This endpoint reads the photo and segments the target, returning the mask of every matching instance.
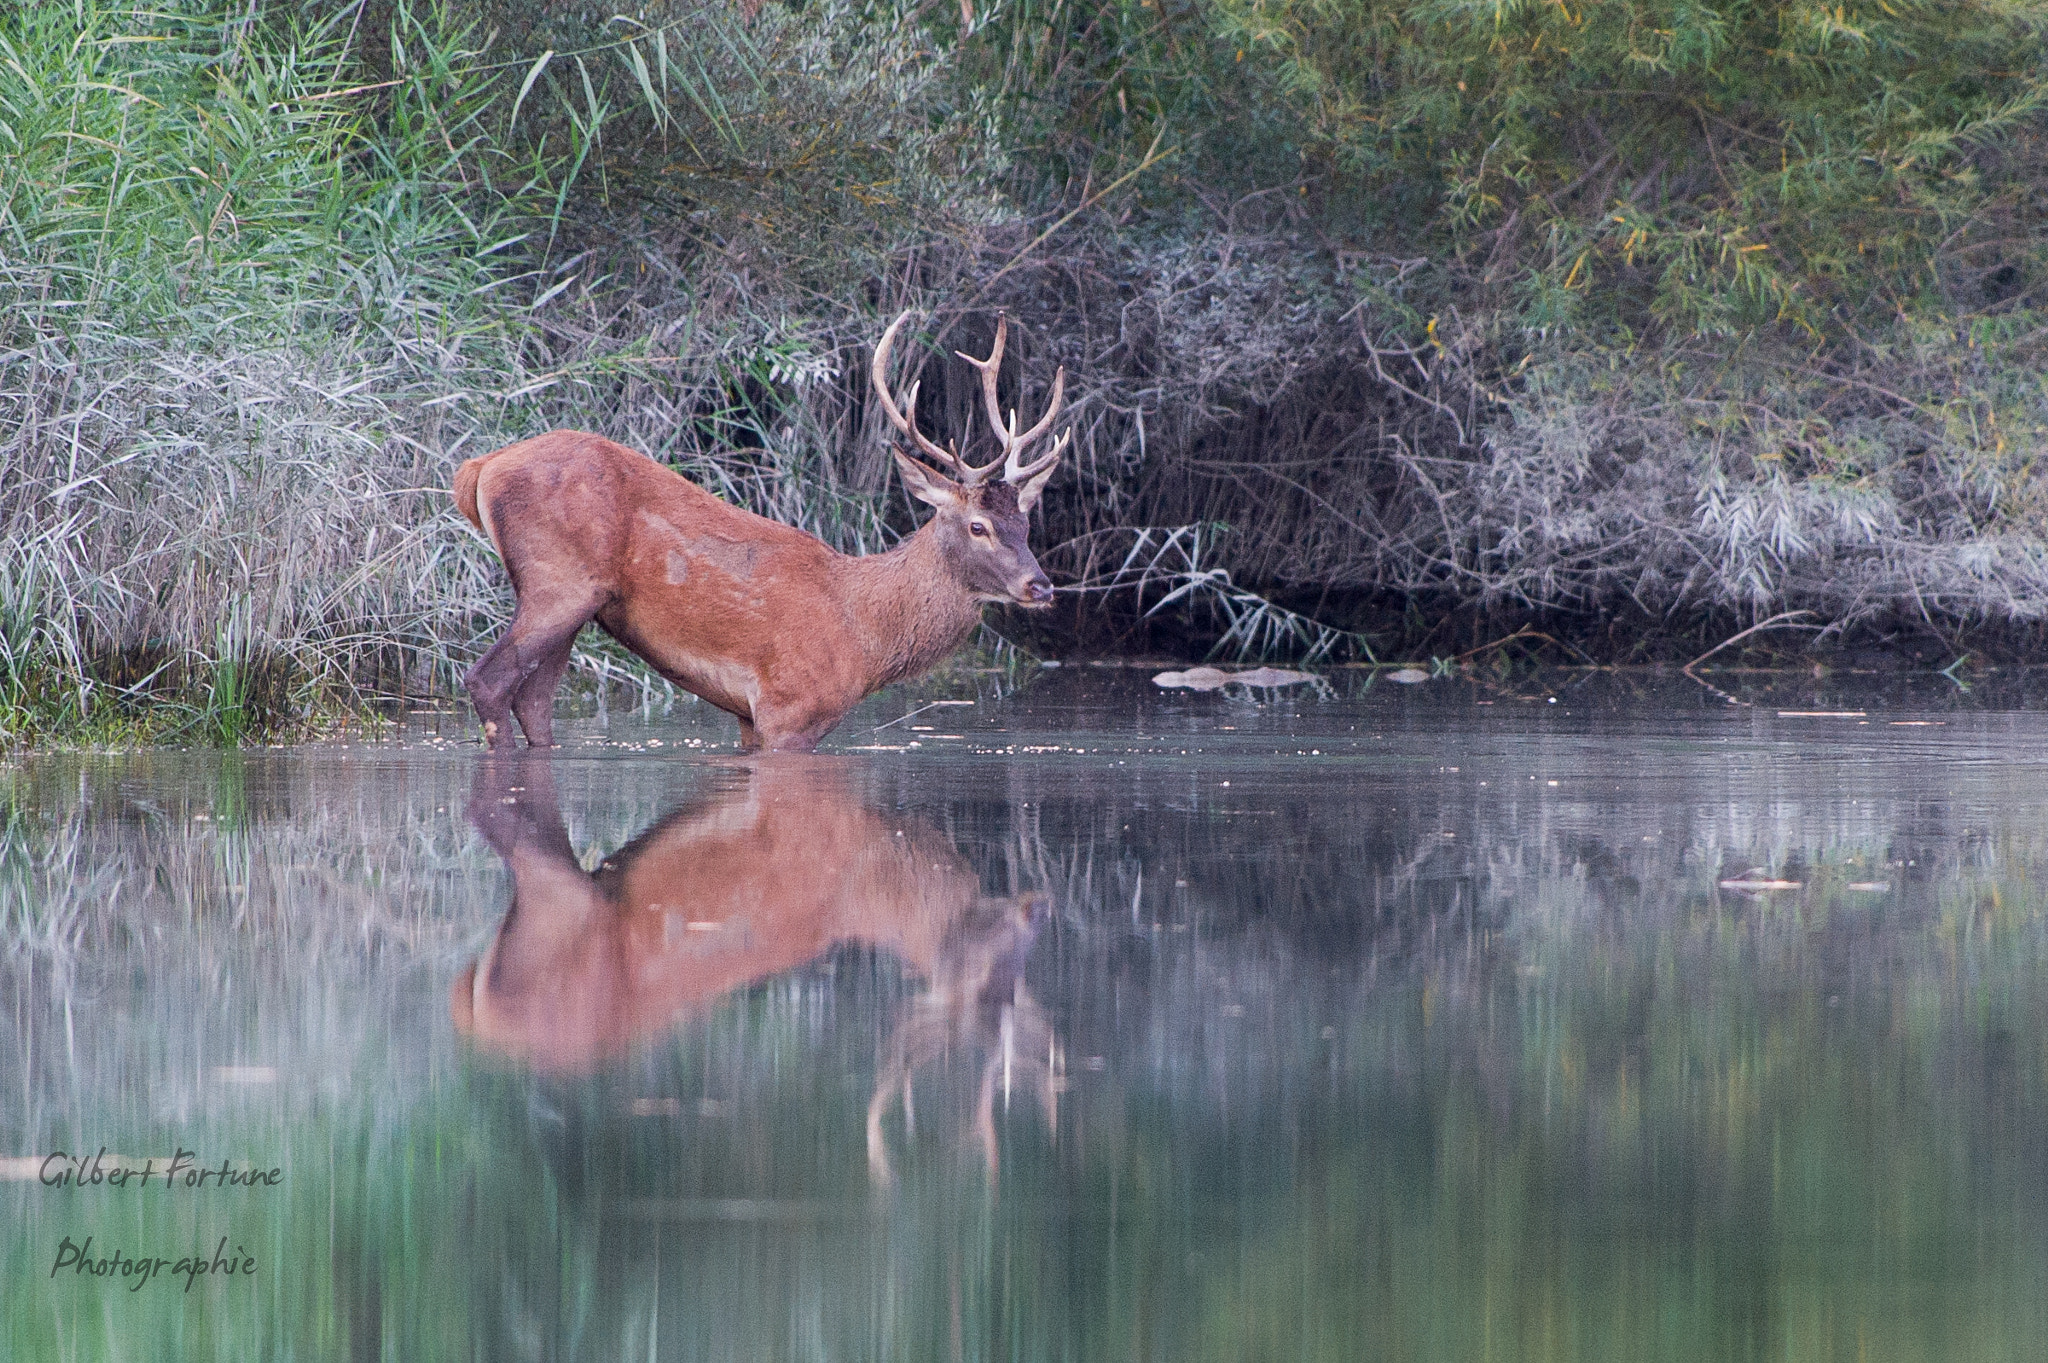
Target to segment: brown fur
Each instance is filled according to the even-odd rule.
[[[509,746],[515,712],[531,746],[551,746],[552,702],[578,630],[594,621],[672,682],[738,717],[743,748],[810,750],[855,704],[878,688],[928,671],[966,641],[988,599],[1043,606],[1052,592],[1028,546],[1028,523],[1016,489],[1001,482],[966,488],[898,456],[912,491],[939,509],[923,527],[887,553],[860,557],[839,554],[810,535],[730,505],[641,454],[591,433],[556,431],[468,461],[456,473],[453,492],[461,513],[492,537],[512,579],[519,604],[510,629],[464,678],[491,747]]]

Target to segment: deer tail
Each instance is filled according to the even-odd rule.
[[[456,506],[463,516],[480,530],[486,530],[479,512],[477,487],[484,459],[472,458],[460,465],[454,476],[452,490]]]
[[[452,490],[456,506],[463,516],[479,529],[495,549],[499,546],[488,507],[482,504],[479,494],[480,479],[485,466],[494,455],[487,454],[466,461],[458,467],[453,480]]]

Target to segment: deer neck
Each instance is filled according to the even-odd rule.
[[[860,627],[878,687],[926,673],[960,647],[982,619],[982,605],[955,576],[944,559],[930,521],[893,550],[856,559],[848,604]]]

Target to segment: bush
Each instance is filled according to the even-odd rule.
[[[1136,492],[1112,513],[1120,522],[1227,522],[1215,560],[1247,584],[1427,643],[1441,625],[1539,613],[1583,632],[1613,611],[1658,622],[1638,643],[1796,607],[1818,612],[1834,637],[1899,628],[2026,633],[2048,608],[2040,480],[2044,154],[2040,14],[2006,5],[1356,3],[1352,0],[1145,0],[1069,20],[1120,30],[1098,61],[1061,65],[1067,110],[1045,141],[1079,177],[1119,135],[1161,136],[1180,153],[1132,224],[1071,239],[1065,271],[1116,281],[1115,308],[1085,307],[1073,288],[1038,309],[1046,327],[1077,328],[1102,408],[1131,416],[1091,433]]]

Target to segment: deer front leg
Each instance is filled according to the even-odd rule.
[[[742,717],[740,721],[740,751],[751,754],[766,752],[787,753],[809,753],[838,720],[838,715],[819,721],[801,712],[793,713],[784,710],[768,709],[757,705],[751,719]]]
[[[752,720],[758,748],[776,752],[809,753],[832,730],[861,697],[851,699],[807,697],[764,697],[754,704]],[[743,738],[747,732],[743,722]]]
[[[742,747],[747,752],[811,753],[836,721],[836,716],[831,720],[800,727],[766,724],[758,718],[753,726],[742,723]]]

